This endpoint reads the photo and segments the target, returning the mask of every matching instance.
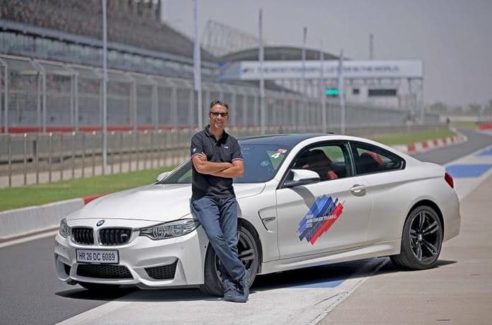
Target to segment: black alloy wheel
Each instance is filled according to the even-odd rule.
[[[443,237],[443,228],[442,223],[438,215],[434,209],[428,206],[420,206],[411,211],[405,222],[402,239],[401,250],[400,255],[390,257],[394,263],[405,268],[414,269],[425,269],[434,267],[437,262],[441,249]]]
[[[251,231],[242,225],[239,225],[239,239],[237,247],[238,249],[238,254],[240,259],[250,273],[250,284],[253,283],[258,271],[259,263],[259,257],[258,246],[255,238]],[[220,262],[210,244],[206,253],[205,267],[205,283],[200,287],[201,291],[207,294],[217,296],[221,296],[224,294],[224,290],[222,286],[222,275]]]

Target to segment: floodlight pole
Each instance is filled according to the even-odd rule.
[[[203,128],[203,109],[202,102],[201,79],[201,60],[199,28],[199,5],[198,0],[193,0],[194,8],[194,33],[193,37],[194,47],[193,57],[194,63],[194,89],[197,93],[197,104],[198,124],[198,128],[201,129]]]
[[[305,131],[306,125],[305,121],[306,101],[306,92],[305,79],[306,57],[306,51],[307,31],[307,27],[303,27],[303,38],[302,42],[303,42],[301,55],[302,59],[301,78],[301,90],[302,106],[299,112],[301,115],[299,119],[300,122]]]
[[[373,60],[374,58],[374,35],[371,33],[370,32],[369,39],[369,60]]]
[[[103,157],[102,170],[102,174],[105,175],[107,166],[107,0],[100,0],[102,1],[103,39],[103,78],[102,82],[103,94],[103,100],[102,132],[103,144],[102,153]]]
[[[338,76],[338,80],[339,98],[341,113],[341,134],[345,134],[346,128],[345,113],[345,101],[344,86],[344,82],[343,61],[344,61],[343,54],[343,50],[341,50],[339,59]]]
[[[322,131],[323,133],[327,133],[327,124],[326,117],[327,119],[326,104],[325,86],[324,71],[324,58],[323,43],[321,40],[320,45],[320,88],[321,104],[322,126]]]
[[[263,66],[264,58],[263,35],[263,27],[262,8],[259,11],[259,24],[258,28],[259,38],[259,85],[260,99],[259,97],[260,103],[260,126],[261,134],[265,134],[266,115],[265,106],[265,89],[264,85]]]
[[[4,95],[3,99],[4,101],[3,106],[4,104],[3,127],[3,131],[6,135],[9,131],[8,116],[8,76],[9,73],[8,70],[8,66],[6,62],[0,58],[0,63],[4,68],[4,88],[3,86]]]

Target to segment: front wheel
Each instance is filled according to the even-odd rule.
[[[239,235],[239,239],[237,247],[238,249],[238,254],[240,259],[250,273],[250,279],[249,283],[252,284],[257,274],[259,263],[259,257],[258,246],[254,236],[250,230],[242,225],[240,225],[238,231]],[[221,277],[222,279],[220,263],[211,245],[209,245],[206,255],[204,277],[204,284],[200,288],[201,291],[207,294],[215,296],[223,296],[224,292]]]
[[[442,223],[436,211],[432,208],[428,206],[420,206],[411,211],[405,222],[402,235],[401,252],[399,255],[391,256],[392,262],[401,267],[418,270],[431,268],[436,265],[441,249],[443,237],[443,228]]]

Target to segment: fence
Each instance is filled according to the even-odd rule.
[[[158,76],[111,69],[108,75],[107,111],[108,121],[108,170],[101,169],[102,127],[102,72],[94,67],[60,63],[13,56],[0,55],[0,125],[4,134],[0,134],[0,186],[12,186],[41,183],[70,178],[74,178],[175,165],[187,154],[188,142],[198,123],[195,94],[191,79]],[[278,88],[265,91],[265,121],[266,133],[304,132],[323,132],[325,123],[330,132],[340,130],[341,111],[337,100],[327,100],[325,115],[319,99],[314,94],[303,96],[299,93]],[[202,84],[203,120],[207,121],[208,103],[215,99],[222,99],[230,104],[230,127],[235,135],[240,136],[258,134],[261,117],[259,89],[253,84],[229,84],[205,79]],[[409,113],[401,110],[347,104],[345,113],[346,129],[353,134],[364,128],[378,129],[391,127],[399,129],[409,127],[411,120]],[[438,123],[438,115],[427,115],[424,126]],[[326,118],[323,124],[323,114]]]
[[[98,68],[0,55],[0,90],[1,124],[3,133],[23,132],[84,131],[101,130],[102,121],[102,73]],[[195,102],[192,80],[141,74],[114,70],[110,70],[108,78],[108,91],[107,100],[108,124],[110,130],[151,130],[196,127],[198,119]],[[266,127],[284,126],[301,132],[319,129],[323,123],[322,118],[322,107],[318,97],[302,96],[297,92],[277,90],[266,90],[265,101]],[[229,103],[232,110],[230,125],[234,127],[250,127],[260,125],[260,101],[258,87],[245,84],[229,84],[204,80],[202,94],[204,101],[203,118],[206,122],[207,105],[211,100],[219,98]],[[346,105],[346,127],[405,125],[409,119],[409,112],[387,108],[370,107],[359,105]],[[328,128],[338,128],[340,121],[340,109],[337,100],[328,100],[326,122]],[[429,115],[426,122],[437,122],[438,117]]]
[[[70,179],[89,177],[100,175],[168,167],[173,167],[189,157],[189,142],[195,129],[170,129],[172,130],[128,131],[113,131],[108,133],[107,152],[107,167],[105,171],[102,167],[102,132],[94,132],[49,133],[45,134],[33,133],[0,135],[0,187],[8,187],[44,183]],[[256,128],[231,130],[239,137],[259,134],[260,130]]]
[[[102,163],[101,147],[102,137],[102,132],[76,133],[23,134],[5,135],[0,137],[0,143],[4,160],[0,168],[0,177],[3,186],[9,186],[35,184],[69,179],[89,177],[104,174],[111,174],[163,167],[175,166],[188,155],[187,149],[190,136],[190,130],[177,130],[160,131],[126,132],[109,132],[108,137],[108,168],[104,172],[101,167]]]
[[[142,170],[173,167],[189,157],[189,142],[196,129],[175,129],[166,130],[124,131],[112,131],[108,133],[107,152],[107,169],[102,169],[102,132],[92,132],[50,133],[44,134],[32,133],[0,135],[0,188],[53,182],[57,181]],[[382,128],[376,127],[348,129],[348,133],[361,136],[383,132],[403,131],[400,126]],[[235,128],[228,130],[238,138],[260,134],[260,129],[256,127],[248,128]],[[292,128],[278,127],[270,127],[266,133],[272,133],[293,132]],[[440,127],[427,125],[428,126],[407,126],[407,130],[419,130]]]

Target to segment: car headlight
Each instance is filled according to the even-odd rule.
[[[71,228],[68,225],[65,218],[61,220],[59,230],[59,234],[63,237],[65,238],[69,236],[71,232]]]
[[[153,240],[158,240],[172,238],[182,236],[187,234],[198,228],[199,222],[191,218],[186,218],[182,219],[160,224],[150,227],[140,229],[140,235],[149,237]]]

